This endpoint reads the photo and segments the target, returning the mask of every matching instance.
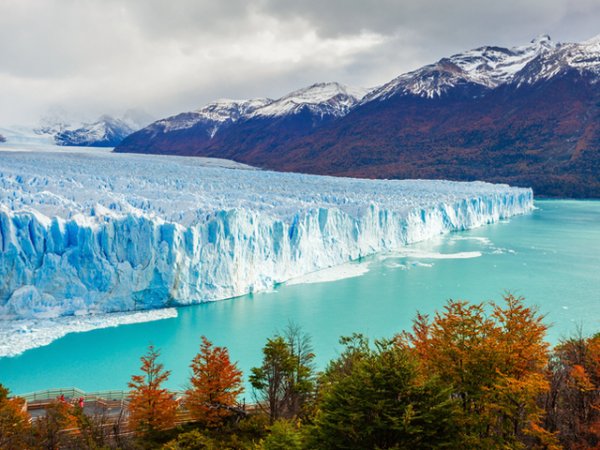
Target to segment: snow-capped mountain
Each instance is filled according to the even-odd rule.
[[[103,115],[94,121],[80,122],[72,118],[62,111],[51,113],[42,118],[38,127],[33,130],[37,135],[51,137],[56,145],[67,146],[113,147],[119,144],[125,137],[149,124],[153,119],[145,113],[135,110],[128,110],[122,117],[116,118],[109,115]]]
[[[369,93],[364,99],[363,104],[376,99],[383,100],[399,94],[410,94],[428,98],[440,97],[456,87],[470,85],[476,86],[483,90],[493,89],[502,84],[510,82],[526,65],[540,55],[552,54],[557,45],[548,36],[544,35],[532,40],[529,45],[510,48],[487,46],[460,53],[400,76]]]
[[[184,113],[154,122],[147,128],[152,132],[156,134],[187,129],[200,125],[206,129],[206,134],[212,138],[221,127],[235,122],[240,119],[248,116],[258,109],[273,102],[273,100],[266,98],[262,99],[240,100],[220,99],[207,105],[196,111]]]
[[[293,92],[275,101],[269,103],[251,113],[248,117],[279,117],[289,115],[298,114],[304,109],[308,110],[311,114],[322,117],[341,117],[347,114],[351,108],[355,106],[363,97],[367,93],[367,89],[349,87],[336,82],[331,82],[327,83],[318,83],[302,89]]]
[[[221,149],[242,150],[256,144],[255,136],[276,136],[276,139],[287,139],[293,136],[304,135],[329,122],[344,116],[359,102],[366,92],[364,89],[348,87],[339,83],[332,82],[315,84],[288,94],[276,100],[265,98],[246,100],[234,100],[222,99],[209,104],[196,111],[188,112],[157,121],[131,135],[120,144],[116,150],[120,152],[134,151],[148,153],[161,153],[168,149],[167,153],[178,154],[186,154],[196,152],[224,157]]]
[[[587,77],[591,77],[593,82],[597,82],[600,77],[600,34],[592,39],[579,43],[567,43],[555,45],[552,50],[538,53],[535,58],[531,60],[529,64],[516,74],[512,81],[518,85],[528,84],[532,84],[564,75],[571,71],[577,72],[580,76]]]
[[[267,100],[246,114],[218,105],[218,120],[199,126],[199,113],[186,113],[167,120],[171,127],[158,134],[150,132],[155,124],[128,137],[115,151],[222,157],[269,169],[376,178],[426,178],[479,179],[510,182],[533,187],[541,194],[565,196],[600,196],[600,153],[600,92],[597,88],[600,77],[600,36],[581,43],[556,43],[544,34],[525,45],[509,48],[486,46],[456,54],[405,74],[367,93],[334,83],[316,84],[273,101]]]
[[[600,35],[582,43],[556,43],[547,35],[542,35],[531,41],[528,45],[509,48],[487,46],[457,54],[398,77],[371,92],[364,98],[363,103],[378,99],[386,99],[398,94],[403,95],[410,94],[428,98],[440,97],[461,86],[476,86],[483,90],[491,90],[505,84],[529,85],[561,75],[570,70],[576,70],[581,75],[591,75],[596,77],[600,76]]]
[[[85,124],[75,129],[67,129],[57,132],[54,136],[55,144],[66,146],[113,147],[117,145],[128,135],[136,131],[123,121],[119,119],[115,119],[109,116],[102,116],[95,123]]]
[[[2,143],[6,142],[6,138],[1,134],[0,135],[0,143]]]
[[[318,117],[342,117],[354,106],[359,102],[366,93],[367,89],[353,88],[334,82],[329,83],[320,83],[295,91],[276,100],[265,98],[242,100],[221,99],[208,104],[200,109],[195,111],[183,113],[157,121],[147,128],[155,134],[188,129],[199,125],[205,129],[210,138],[214,137],[220,128],[241,120],[260,117],[279,117],[298,114],[305,110]]]

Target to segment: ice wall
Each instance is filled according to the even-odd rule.
[[[146,309],[222,299],[272,287],[275,283],[372,254],[398,250],[407,244],[448,232],[476,227],[531,210],[534,202],[531,190],[484,183],[458,183],[442,181],[373,181],[206,167],[199,160],[131,155],[72,155],[4,153],[0,158],[0,316],[7,318],[52,317],[66,315]]]

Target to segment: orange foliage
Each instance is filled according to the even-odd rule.
[[[568,383],[569,387],[576,389],[583,392],[588,391],[593,391],[595,388],[585,368],[582,365],[574,364],[569,372]]]
[[[412,332],[402,334],[398,341],[416,354],[424,376],[437,376],[451,385],[455,396],[460,400],[463,409],[466,433],[490,438],[490,442],[524,440],[526,435],[542,436],[540,424],[542,411],[536,404],[538,397],[549,389],[544,370],[548,360],[548,345],[543,341],[547,327],[542,322],[543,318],[536,309],[524,306],[523,299],[507,294],[502,305],[489,303],[490,315],[485,304],[473,304],[463,301],[449,301],[442,313],[437,313],[432,320],[420,313],[414,321]]]
[[[34,421],[32,425],[32,435],[33,439],[40,448],[56,449],[65,447],[69,441],[69,437],[64,430],[71,430],[77,432],[77,421],[76,412],[74,406],[68,403],[63,399],[58,398],[46,406],[44,415],[40,418]]]
[[[13,449],[22,448],[24,437],[29,428],[29,417],[26,411],[24,399],[18,398],[8,398],[9,391],[0,384],[0,448],[5,449]]]
[[[566,340],[556,347],[551,369],[551,376],[552,388],[547,400],[546,408],[548,413],[547,420],[551,427],[559,432],[560,437],[566,448],[577,449],[600,448],[600,335],[589,338],[578,337]]]
[[[242,383],[242,373],[235,364],[230,361],[228,350],[223,347],[214,347],[208,339],[203,336],[199,354],[196,355],[191,364],[192,372],[191,382],[192,386],[186,393],[186,403],[187,407],[195,418],[210,427],[220,426],[224,419],[232,414],[232,409],[237,403],[237,398],[243,390]]]
[[[164,371],[164,365],[156,362],[160,353],[150,346],[147,354],[142,357],[141,375],[134,375],[128,385],[131,390],[129,396],[129,426],[140,435],[150,435],[157,431],[172,428],[175,424],[177,403],[169,391],[161,387],[170,375],[170,371]]]

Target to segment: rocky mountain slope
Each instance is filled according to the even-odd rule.
[[[259,154],[284,145],[292,139],[308,135],[317,129],[344,116],[358,103],[365,93],[364,90],[350,88],[337,83],[320,83],[293,92],[277,100],[263,98],[248,100],[221,100],[211,103],[196,111],[184,113],[158,121],[126,138],[117,148],[119,152],[163,153],[190,155],[211,154],[230,159],[243,158],[250,153]]]
[[[277,100],[250,101],[256,108],[242,112],[239,108],[225,114],[217,128],[199,124],[153,134],[149,132],[158,122],[125,139],[116,151],[211,156],[227,158],[269,169],[370,178],[432,178],[497,181],[532,187],[538,195],[600,198],[600,36],[581,43],[555,43],[547,36],[540,36],[527,45],[511,48],[487,46],[457,54],[399,77],[365,94],[334,83],[315,85]],[[180,124],[189,117],[181,115],[166,120]]]

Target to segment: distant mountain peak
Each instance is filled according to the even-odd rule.
[[[337,82],[327,82],[323,83],[317,83],[301,89],[292,92],[255,111],[252,116],[256,117],[260,116],[267,117],[281,116],[298,113],[306,108],[314,114],[323,116],[328,115],[339,117],[344,115],[355,105],[360,101],[367,91],[364,89],[350,87]]]
[[[56,145],[69,146],[112,147],[117,145],[128,135],[146,126],[155,120],[143,111],[131,109],[126,111],[120,118],[107,114],[103,114],[94,120],[82,119],[77,120],[63,108],[53,108],[41,118],[38,126],[32,130],[36,135],[52,139]]]
[[[545,46],[527,66],[515,76],[512,81],[519,86],[526,84],[532,84],[564,75],[571,71],[575,71],[582,75],[590,76],[594,78],[596,83],[600,75],[600,40],[596,37],[589,40],[578,43],[564,43]]]
[[[583,44],[588,45],[600,45],[600,34],[597,35],[583,42]]]
[[[551,37],[547,34],[541,34],[537,36],[530,41],[531,44],[538,44],[549,43],[552,41]]]
[[[378,99],[383,100],[399,94],[419,96],[425,98],[434,98],[442,96],[461,86],[477,86],[484,90],[493,89],[501,85],[514,82],[519,83],[532,83],[542,78],[556,75],[562,67],[578,67],[585,69],[594,64],[600,49],[599,41],[594,38],[579,44],[560,44],[553,41],[546,33],[531,40],[528,45],[506,48],[494,46],[484,46],[453,55],[411,72],[404,74],[376,89],[367,95],[362,103]],[[538,65],[534,70],[528,70],[527,66],[538,61],[544,61],[544,67]]]
[[[207,104],[197,110],[183,113],[160,120],[150,125],[148,128],[154,135],[176,131],[186,130],[198,126],[202,126],[206,129],[206,133],[211,139],[216,134],[221,127],[235,122],[251,114],[257,109],[274,102],[272,99],[262,98],[243,100],[230,99],[222,98]]]
[[[59,145],[68,146],[112,147],[116,146],[127,136],[137,130],[119,118],[117,119],[109,115],[102,115],[97,121],[90,123],[85,123],[78,127],[71,129],[64,129],[56,133],[54,137],[55,142]]]
[[[220,99],[210,103],[195,111],[197,113],[203,118],[217,122],[236,121],[242,117],[249,115],[256,110],[273,102],[273,100],[268,98],[258,98],[254,99],[241,100],[227,99]]]
[[[150,125],[146,130],[151,136],[155,136],[170,132],[187,130],[196,127],[201,128],[203,133],[211,139],[224,127],[242,120],[270,117],[282,117],[296,114],[306,109],[312,114],[318,117],[340,117],[346,114],[363,97],[367,90],[358,88],[353,88],[334,81],[324,83],[316,83],[307,87],[296,90],[276,100],[268,98],[259,98],[244,100],[222,98],[207,104],[197,110],[183,113],[160,120]]]

